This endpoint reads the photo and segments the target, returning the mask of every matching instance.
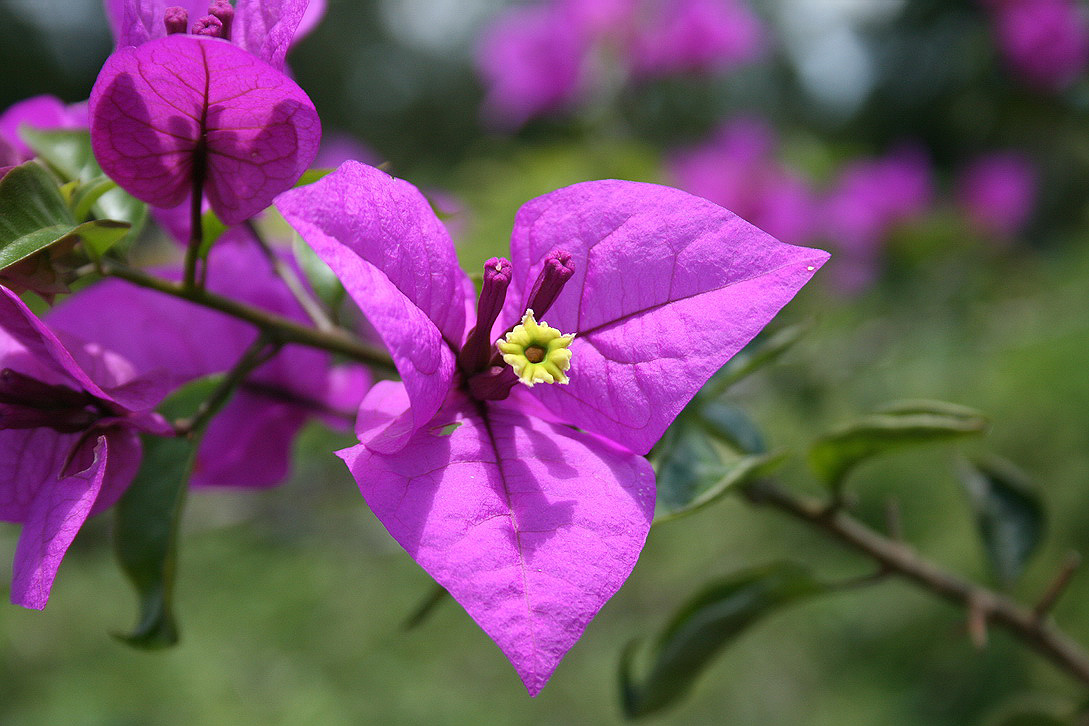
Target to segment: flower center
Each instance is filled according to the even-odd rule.
[[[470,332],[458,355],[458,363],[470,394],[479,400],[503,400],[519,381],[529,386],[539,383],[568,383],[566,372],[570,366],[570,352],[567,348],[574,336],[564,336],[546,324],[536,322],[533,311],[538,309],[540,315],[552,305],[575,270],[571,254],[563,250],[554,250],[544,257],[541,271],[527,297],[529,303],[521,323],[509,329],[503,339],[493,342],[491,330],[503,307],[507,290],[513,277],[513,267],[508,259],[494,258],[485,263],[482,288],[478,303],[476,327]]]
[[[530,363],[541,363],[544,359],[548,349],[535,345],[531,345],[525,349],[524,354],[527,359]]]
[[[504,362],[511,366],[519,381],[530,387],[538,383],[570,383],[566,373],[570,369],[571,353],[569,348],[575,334],[565,335],[545,323],[538,323],[535,319],[533,310],[527,310],[521,323],[496,344]]]

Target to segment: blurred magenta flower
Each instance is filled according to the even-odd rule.
[[[36,130],[69,129],[87,128],[87,103],[67,104],[54,96],[40,95],[13,104],[0,115],[0,165],[15,165],[33,157],[33,152],[19,136],[19,128],[24,125]]]
[[[763,120],[746,117],[732,120],[724,124],[709,142],[674,154],[668,162],[669,174],[679,187],[729,209],[739,216],[775,237],[790,244],[803,244],[813,239],[819,214],[814,196],[805,180],[775,159],[777,141],[773,129]]]
[[[341,452],[370,507],[396,540],[461,604],[508,656],[531,694],[536,695],[593,616],[632,571],[649,529],[655,500],[653,470],[643,457],[706,380],[761,329],[827,259],[826,252],[784,245],[706,200],[667,187],[619,181],[587,182],[556,191],[523,205],[514,223],[511,260],[488,260],[474,320],[471,284],[459,266],[449,236],[422,195],[412,186],[365,165],[348,163],[319,182],[280,195],[276,207],[332,268],[385,342],[404,382],[380,382],[365,397],[355,428],[360,444]]]
[[[765,41],[764,27],[748,6],[739,0],[653,0],[645,3],[635,32],[631,54],[631,65],[637,75],[662,75],[675,73],[720,71],[755,60],[762,52]]]
[[[857,292],[869,284],[876,275],[887,236],[896,226],[907,223],[921,216],[929,209],[933,196],[933,174],[928,157],[922,149],[905,145],[884,157],[854,160],[845,165],[823,202],[823,235],[839,254],[831,271],[840,290],[847,293]]]
[[[201,188],[212,208],[226,225],[241,222],[267,207],[275,195],[294,184],[316,156],[320,139],[320,121],[308,96],[287,76],[243,50],[220,39],[178,34],[149,41],[137,47],[121,47],[108,58],[93,87],[89,104],[92,147],[102,169],[127,192],[155,207],[174,207]]]
[[[1028,158],[1019,152],[995,152],[976,159],[963,169],[958,179],[956,195],[957,201],[970,223],[979,233],[1000,241],[1008,241],[1020,231],[1031,215],[1035,204],[1037,189],[1037,176],[1034,166]]]
[[[1089,16],[1084,5],[1076,0],[990,0],[986,3],[991,11],[997,44],[1011,69],[1025,82],[1040,89],[1055,91],[1067,88],[1082,74],[1089,63]]]
[[[281,483],[289,473],[293,440],[304,424],[315,417],[337,428],[346,428],[371,381],[365,368],[358,365],[333,366],[330,353],[291,344],[251,374],[221,412],[210,423],[202,439],[190,484],[194,486],[267,487]],[[79,292],[56,307],[47,318],[52,328],[90,340],[124,356],[138,373],[162,375],[172,388],[196,378],[226,371],[232,367],[257,335],[249,324],[213,310],[117,280],[106,280]],[[309,319],[244,227],[227,232],[209,261],[208,288],[304,324]],[[180,278],[180,269],[157,270],[166,278]],[[123,317],[113,313],[124,309]]]
[[[44,609],[62,558],[87,517],[113,505],[133,480],[141,459],[140,431],[161,435],[173,435],[173,428],[151,410],[168,390],[164,377],[154,373],[140,376],[126,359],[101,345],[59,335],[40,321],[12,291],[0,286],[0,520],[24,523],[13,564],[11,602],[29,608]]]
[[[602,69],[619,67],[635,79],[676,73],[724,71],[760,56],[764,43],[764,27],[742,0],[544,0],[535,4],[508,8],[482,34],[477,49],[477,65],[487,89],[484,114],[489,121],[503,128],[517,128],[533,117],[573,105],[582,97],[600,91],[605,82]]]
[[[284,69],[286,53],[291,45],[315,27],[325,13],[326,0],[238,0],[233,7],[228,0],[105,0],[106,13],[119,48],[126,46],[135,46],[176,33],[209,34],[232,42],[280,71]]]
[[[488,28],[478,44],[477,64],[487,89],[483,113],[489,122],[504,128],[517,128],[533,117],[555,110],[573,102],[578,95],[582,81],[583,65],[589,46],[586,38],[561,5],[547,3],[533,6],[512,7],[503,12]]]
[[[313,163],[313,168],[324,169],[334,169],[345,161],[353,160],[372,165],[376,165],[382,161],[381,157],[378,153],[356,138],[350,135],[342,133],[324,134],[321,142],[318,153]]]

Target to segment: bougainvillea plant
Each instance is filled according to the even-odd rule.
[[[792,331],[753,340],[829,259],[825,251],[785,243],[827,238],[867,276],[887,230],[921,214],[933,199],[929,158],[916,148],[846,165],[822,199],[778,160],[773,129],[756,120],[733,119],[711,144],[675,156],[675,178],[707,198],[665,186],[617,179],[579,182],[525,202],[514,219],[508,256],[488,259],[477,279],[466,273],[434,204],[409,182],[356,160],[304,176],[322,143],[316,107],[286,69],[287,49],[324,13],[325,2],[106,0],[117,43],[83,106],[42,95],[0,115],[0,519],[22,526],[12,569],[11,601],[27,608],[45,608],[63,557],[89,516],[113,509],[118,559],[140,597],[140,623],[127,642],[156,648],[177,641],[171,602],[180,513],[188,489],[272,487],[289,477],[296,435],[311,420],[354,433],[355,442],[338,452],[372,512],[401,546],[492,637],[534,697],[636,565],[653,523],[697,510],[733,490],[809,524],[874,560],[883,576],[899,574],[1006,628],[1061,667],[1089,683],[1089,659],[1044,617],[1065,583],[1030,611],[998,592],[958,579],[853,517],[843,483],[858,464],[899,446],[978,435],[987,421],[971,409],[928,401],[904,401],[812,441],[807,462],[829,495],[810,500],[768,479],[783,458],[768,451],[758,430],[721,400],[730,385],[786,350]],[[492,118],[511,127],[578,96],[599,53],[621,51],[621,74],[632,79],[681,72],[716,72],[753,59],[764,50],[764,27],[740,0],[558,0],[513,10],[481,46]],[[632,648],[622,657],[623,708],[630,718],[658,711],[681,697],[715,651],[771,609],[840,588],[788,563],[747,571],[699,592],[665,628],[643,678],[633,668]],[[958,198],[981,235],[1012,236],[1026,223],[1035,201],[1035,174],[1025,158],[987,155],[966,173]],[[1010,547],[992,519],[1016,509],[1018,538],[1041,528],[1035,501],[993,469],[977,466],[967,484],[1003,584],[1018,576],[1036,540]],[[114,219],[97,200],[119,191],[159,228],[143,233],[128,219]],[[1084,42],[1066,42],[1071,69],[1084,67]],[[987,4],[1013,14],[1014,0]]]

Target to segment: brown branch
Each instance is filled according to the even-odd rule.
[[[392,371],[394,367],[387,353],[376,347],[364,343],[340,328],[330,331],[323,331],[303,325],[282,316],[197,288],[188,288],[183,284],[155,277],[141,271],[112,262],[103,262],[103,274],[126,280],[133,284],[187,300],[251,323],[268,336],[272,342],[282,344],[295,343],[330,351],[373,366]]]
[[[981,632],[973,632],[974,641],[986,636],[985,625],[1001,627],[1084,685],[1089,686],[1089,657],[1080,645],[1059,630],[1050,620],[996,592],[951,573],[921,556],[909,546],[880,534],[840,509],[830,510],[825,503],[796,494],[773,482],[764,480],[747,484],[743,491],[751,502],[777,509],[818,529],[849,547],[870,557],[882,568],[966,609],[970,615],[970,628]]]
[[[1034,608],[1034,613],[1038,619],[1043,619],[1055,605],[1065,590],[1080,564],[1081,559],[1079,553],[1071,551],[1067,555],[1060,570],[1040,600]]]

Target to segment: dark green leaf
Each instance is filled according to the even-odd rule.
[[[771,364],[797,342],[808,330],[808,324],[798,324],[770,333],[758,336],[721,368],[710,381],[706,389],[710,397],[716,397],[726,391],[729,387],[763,367]]]
[[[809,451],[810,463],[817,475],[833,488],[839,489],[848,474],[859,464],[869,459],[907,446],[950,441],[983,433],[987,425],[986,419],[976,411],[944,402],[912,401],[886,407],[882,412],[869,415],[838,429],[816,441]]]
[[[64,225],[70,228],[76,224],[53,178],[39,163],[30,161],[11,169],[0,181],[0,243],[7,244],[44,228]]]
[[[35,162],[27,162],[9,172],[0,182],[0,270],[8,267],[54,244],[79,240],[83,242],[89,254],[99,256],[126,234],[130,227],[129,223],[110,220],[97,220],[77,225],[52,178],[47,171]]]
[[[740,453],[753,454],[761,454],[766,452],[767,448],[761,433],[754,423],[741,408],[719,401],[709,401],[698,406],[696,414],[707,430],[716,438],[726,443]]]
[[[0,269],[6,268],[55,243],[69,233],[75,225],[75,221],[69,211],[53,177],[40,165],[32,161],[11,169],[0,181]]]
[[[620,676],[624,711],[628,718],[638,718],[663,709],[684,697],[713,658],[760,619],[791,603],[828,591],[828,587],[815,580],[807,570],[795,564],[783,562],[734,574],[707,586],[684,605],[659,637],[646,678],[640,684],[633,674],[635,648],[630,645],[621,657]]]
[[[739,455],[714,442],[701,427],[687,419],[681,419],[671,429],[663,441],[655,457],[657,495],[655,524],[691,514],[717,501],[740,485],[754,478],[765,476],[786,459],[784,454],[767,454]]]
[[[172,610],[172,598],[176,558],[176,538],[189,475],[198,443],[195,438],[165,438],[147,436],[145,440],[143,460],[137,477],[116,506],[115,549],[122,569],[135,587],[139,601],[140,618],[133,632],[116,637],[134,646],[142,648],[161,648],[177,643],[178,633]],[[160,410],[169,420],[192,415],[218,383],[215,378],[200,380],[181,389],[164,403]]]
[[[0,271],[48,247],[65,238],[71,230],[69,225],[47,227],[21,237],[5,244],[0,250]]]
[[[1045,526],[1044,510],[1038,495],[1024,475],[1007,462],[993,458],[985,461],[963,462],[960,468],[960,478],[968,495],[988,560],[998,580],[1007,587],[1014,583],[1043,537]]]
[[[653,457],[656,474],[656,521],[671,518],[688,507],[692,502],[711,489],[726,476],[729,469],[723,462],[721,452],[703,431],[685,417],[676,421],[663,438]]]

